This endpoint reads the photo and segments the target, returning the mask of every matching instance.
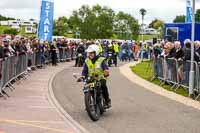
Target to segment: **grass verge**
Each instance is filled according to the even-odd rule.
[[[152,81],[151,80],[153,76],[152,62],[148,61],[147,61],[140,63],[135,66],[132,66],[131,69],[135,74],[144,79],[148,81],[157,85],[161,84],[160,83],[160,80],[156,79]],[[165,84],[166,85],[161,86],[165,89],[169,91],[171,91],[186,97],[188,97],[188,95],[187,91],[183,88],[181,88],[176,91],[173,89],[171,89],[172,86]]]

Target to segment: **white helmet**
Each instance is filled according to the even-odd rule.
[[[191,43],[191,40],[190,39],[186,39],[184,42],[184,44]]]
[[[100,51],[98,46],[94,44],[93,44],[91,45],[90,45],[86,51],[88,53],[95,52],[97,57],[98,54],[99,56]]]
[[[109,47],[112,47],[113,45],[111,43],[107,46]]]
[[[99,42],[100,41],[96,40],[95,44],[99,44]]]

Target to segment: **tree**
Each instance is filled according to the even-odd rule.
[[[196,22],[200,22],[200,9],[197,9],[195,16],[195,18]]]
[[[184,15],[178,15],[180,16],[176,16],[176,18],[172,21],[175,23],[185,23],[186,16]]]
[[[108,38],[112,37],[113,33],[113,21],[114,15],[115,15],[113,10],[105,6],[103,7],[99,6],[101,5],[96,5],[91,8],[87,5],[83,5],[79,10],[73,11],[73,13],[71,17],[69,18],[69,22],[70,28],[74,33],[77,32],[77,28],[81,31],[79,31],[81,34],[81,38],[89,39],[104,38]]]
[[[15,20],[14,18],[8,17],[7,17],[0,15],[0,21]]]
[[[68,26],[69,30],[73,32],[73,34],[80,33],[80,37],[83,39],[103,39],[116,38],[120,33],[120,32],[124,35],[120,37],[126,39],[128,35],[129,37],[127,38],[133,39],[132,37],[136,38],[139,33],[139,26],[138,22],[135,18],[128,14],[121,12],[117,14],[110,8],[105,6],[95,5],[92,7],[87,6],[89,5],[83,5],[80,9],[76,10],[75,9],[70,17],[69,16],[68,22]],[[59,31],[54,31],[57,32]]]
[[[137,39],[139,32],[139,25],[137,20],[129,14],[123,12],[119,12],[115,17],[115,20],[114,24],[115,22],[114,28],[116,33],[120,39],[126,39],[124,40],[131,39]]]
[[[164,21],[158,19],[154,19],[149,25],[149,28],[153,28],[158,30],[161,26],[161,29],[164,25]]]
[[[17,35],[18,32],[17,29],[9,28],[4,30],[4,34],[15,35]]]
[[[54,22],[54,28],[53,35],[62,36],[66,34],[67,34],[68,28],[69,30],[68,23],[68,19],[65,17],[59,17],[57,21],[56,19]]]
[[[176,16],[176,18],[172,21],[175,23],[185,23],[186,16],[184,15],[178,15],[180,16]],[[195,20],[196,22],[200,22],[200,9],[197,9],[196,12],[195,16]]]

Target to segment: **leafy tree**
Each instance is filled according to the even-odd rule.
[[[186,16],[184,15],[178,15],[180,16],[176,16],[176,18],[172,21],[175,23],[185,23]]]
[[[67,19],[66,17],[62,17],[57,20],[54,21],[54,35],[66,35],[67,31],[71,31],[73,34],[80,33],[80,37],[84,39],[95,39],[100,38],[98,39],[116,38],[120,31],[123,35],[119,38],[127,38],[127,33],[129,33],[129,39],[132,39],[132,37],[136,38],[139,33],[139,27],[138,22],[135,18],[128,14],[121,12],[116,15],[114,11],[110,8],[105,6],[96,5],[92,7],[90,7],[87,5],[83,5],[80,9],[76,10],[74,10],[71,16]]]
[[[115,33],[119,35],[117,36],[121,39],[136,39],[138,37],[139,31],[139,25],[137,20],[129,14],[122,12],[120,12],[116,15],[115,20],[115,26],[114,24]]]
[[[15,35],[17,35],[18,32],[17,29],[9,28],[4,30],[4,34]]]
[[[91,39],[100,38],[108,38],[112,37],[113,33],[113,25],[114,11],[111,9],[107,7],[101,7],[100,5],[96,5],[91,8],[87,5],[83,5],[79,10],[73,12],[72,16],[69,19],[69,25],[73,32],[77,32],[77,28],[79,29],[81,34],[81,38]]]
[[[154,19],[149,25],[149,28],[153,28],[158,30],[161,26],[161,29],[164,25],[164,21],[158,19]]]
[[[62,17],[58,18],[58,20],[55,20],[54,23],[54,28],[53,35],[62,36],[67,33],[68,29],[69,29],[68,26],[68,19],[65,17]]]
[[[14,18],[8,17],[7,17],[0,15],[0,21],[15,20]]]
[[[173,22],[176,23],[184,23],[186,18],[186,16],[184,15],[179,15],[178,17],[177,15]],[[196,22],[200,22],[200,9],[197,9],[196,12],[195,16],[195,20]]]
[[[197,9],[195,16],[195,18],[196,22],[200,22],[200,9]]]

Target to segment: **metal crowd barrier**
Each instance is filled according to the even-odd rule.
[[[168,58],[168,59],[159,57],[161,58],[156,58],[153,60],[154,66],[154,78],[156,78],[160,80],[160,85],[164,85],[166,83],[172,86],[171,88],[176,90],[175,91],[181,87],[188,89],[189,89],[189,75],[191,63],[195,64],[194,65],[195,76],[194,85],[194,89],[193,91],[198,93],[199,95],[198,97],[200,97],[200,84],[199,85],[200,79],[200,70],[200,64],[194,61],[194,62],[189,61],[177,60],[173,58]]]
[[[31,53],[23,54],[25,55],[13,56],[9,57],[2,60],[0,60],[0,94],[5,98],[10,96],[5,92],[6,88],[10,88],[11,92],[14,88],[11,83],[13,82],[11,81],[16,81],[20,79],[20,78],[24,78],[25,80],[25,74],[29,74],[27,72],[28,68],[39,67],[37,66],[42,66],[51,62],[52,60],[50,51],[46,50],[48,51],[42,52],[38,52],[38,51]],[[70,50],[72,49],[65,49],[61,55],[62,58],[60,59],[66,59],[64,60],[70,59],[74,57],[74,55],[73,51]]]
[[[25,53],[25,55],[16,56],[12,56],[8,58],[4,58],[6,59],[0,61],[0,69],[1,67],[0,72],[1,72],[0,87],[0,92],[2,96],[6,96],[5,95],[9,97],[9,95],[5,92],[5,88],[7,87],[11,89],[12,90],[15,88],[11,85],[11,81],[12,81],[18,77],[23,75],[27,70],[28,57]]]
[[[71,48],[67,47],[62,47],[60,48],[59,49],[59,55],[58,53],[59,57],[58,60],[59,58],[59,62],[69,61],[73,59],[75,59],[75,50]]]

